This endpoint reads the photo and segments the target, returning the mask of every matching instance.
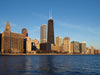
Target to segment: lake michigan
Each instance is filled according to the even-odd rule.
[[[100,55],[35,55],[33,56],[29,55],[31,56],[0,56],[0,75],[100,75]]]

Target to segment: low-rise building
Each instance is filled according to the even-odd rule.
[[[38,40],[37,39],[33,39],[32,42],[34,47],[35,45],[37,49],[40,49],[40,45]]]

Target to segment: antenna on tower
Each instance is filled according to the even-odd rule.
[[[51,9],[51,20],[52,18],[52,7]]]
[[[52,7],[50,12],[49,10],[49,19],[52,19]]]

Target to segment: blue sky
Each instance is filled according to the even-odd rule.
[[[36,39],[40,40],[40,26],[43,24],[48,24],[49,15],[49,11],[51,10],[52,7],[52,14],[54,22],[55,39],[57,36],[61,36],[62,38],[66,37],[70,37],[71,41],[80,41],[78,42],[86,41],[88,47],[90,47],[92,44],[95,48],[99,49],[100,47],[100,0],[0,0],[0,33],[2,33],[4,31],[5,27],[5,23],[6,23],[8,19],[11,25],[11,30],[12,32],[21,33],[22,28],[27,28],[27,29],[29,33],[29,37],[32,39]]]

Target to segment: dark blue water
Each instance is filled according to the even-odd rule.
[[[100,55],[71,55],[73,56],[69,55],[62,55],[56,56],[50,55],[52,56],[0,56],[0,75],[11,75],[9,74],[14,75],[32,75],[30,74],[35,75],[100,75]]]

